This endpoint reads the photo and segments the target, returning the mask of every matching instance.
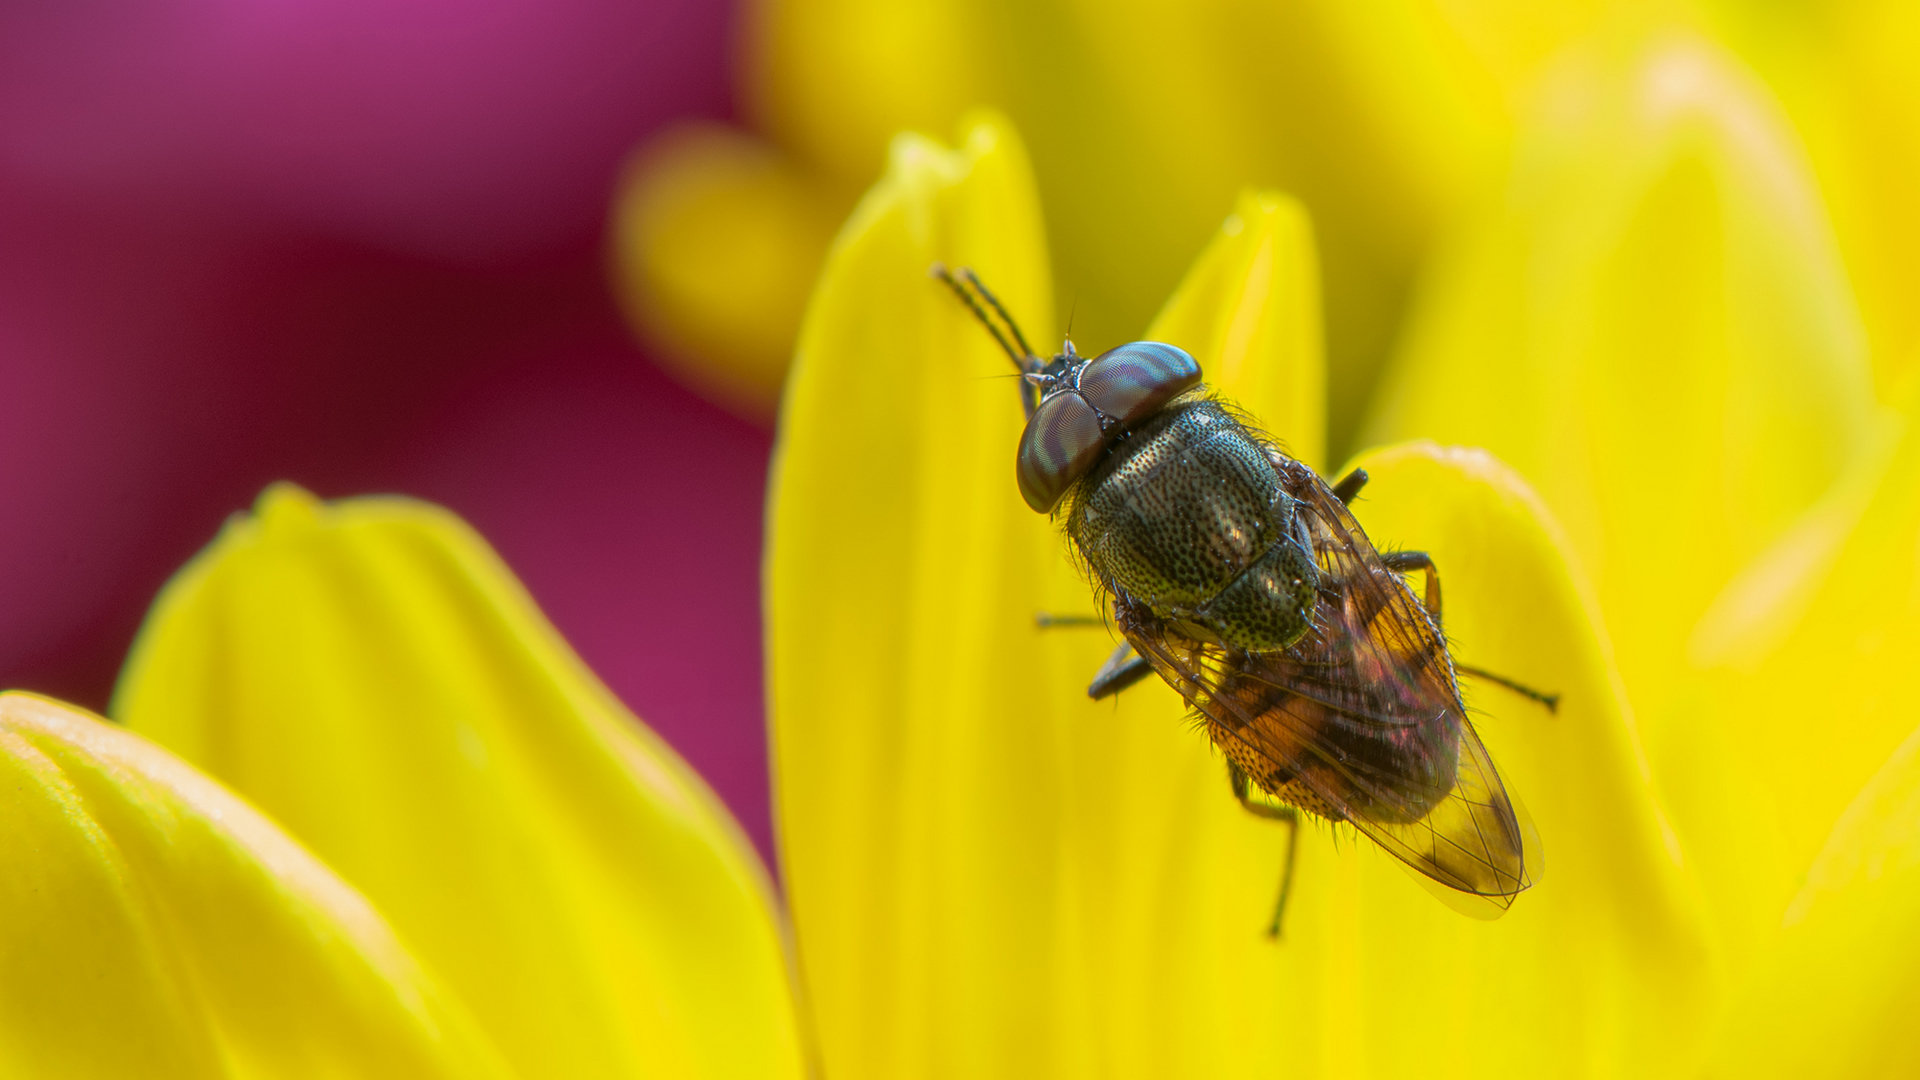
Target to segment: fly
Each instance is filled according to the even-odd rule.
[[[1251,812],[1287,824],[1291,838],[1270,934],[1277,937],[1290,890],[1299,811],[1351,826],[1433,882],[1503,912],[1539,876],[1539,851],[1467,717],[1458,687],[1456,669],[1440,629],[1441,588],[1433,561],[1423,552],[1378,553],[1348,509],[1368,478],[1358,468],[1331,487],[1308,466],[1290,458],[1241,411],[1207,392],[1193,356],[1171,344],[1138,340],[1086,358],[1069,341],[1051,361],[1037,357],[1006,310],[970,270],[932,269],[961,299],[1019,368],[1026,423],[1016,457],[1017,487],[1031,509],[1060,518],[1126,640],[1092,680],[1089,695],[1101,699],[1156,673],[1190,705],[1227,761],[1232,794]],[[1491,675],[1486,676],[1553,709],[1556,699]],[[1423,572],[1425,601],[1415,597],[1403,575]],[[1252,797],[1255,786],[1282,805]]]

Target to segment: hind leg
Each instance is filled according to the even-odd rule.
[[[1429,554],[1417,551],[1383,553],[1382,559],[1387,567],[1397,573],[1422,572],[1425,582],[1424,606],[1437,629],[1442,627],[1442,601],[1439,574]],[[1455,664],[1456,672],[1484,679],[1530,699],[1546,707],[1549,712],[1557,712],[1558,695],[1541,692],[1502,676],[1471,666]]]
[[[1272,919],[1267,931],[1269,937],[1277,940],[1280,936],[1283,916],[1289,899],[1293,881],[1298,835],[1299,813],[1294,807],[1277,807],[1251,799],[1249,775],[1236,763],[1229,761],[1229,780],[1234,795],[1245,810],[1259,817],[1280,822],[1288,828],[1288,840],[1280,887]]]

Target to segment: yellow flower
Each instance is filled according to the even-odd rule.
[[[1795,133],[1804,144],[1833,219],[1834,231],[1875,347],[1875,367],[1887,389],[1913,376],[1920,347],[1920,307],[1910,300],[1920,280],[1912,253],[1920,246],[1920,212],[1910,194],[1920,182],[1920,72],[1910,60],[1920,46],[1920,8],[1893,0],[1862,0],[1817,4],[1758,4],[1712,0],[1706,4],[1717,32],[1762,74],[1793,122]]]
[[[954,150],[908,135],[833,246],[809,309],[783,413],[766,568],[777,812],[799,962],[790,970],[774,904],[748,849],[705,788],[585,672],[482,543],[443,513],[398,499],[321,505],[278,488],[168,588],[113,706],[128,732],[28,695],[0,696],[0,828],[20,870],[0,884],[1,1062],[53,1075],[798,1075],[816,1042],[825,1075],[1658,1075],[1913,1071],[1920,1057],[1907,1029],[1920,989],[1920,740],[1904,684],[1920,642],[1920,398],[1873,395],[1869,341],[1808,167],[1756,83],[1700,38],[1623,37],[1564,66],[1523,126],[1508,182],[1433,262],[1369,430],[1388,445],[1357,458],[1373,477],[1355,512],[1379,546],[1428,550],[1447,581],[1446,629],[1460,661],[1559,693],[1557,713],[1469,678],[1475,725],[1544,839],[1548,872],[1498,922],[1467,921],[1436,902],[1387,855],[1336,827],[1304,828],[1284,941],[1263,936],[1288,838],[1233,804],[1220,761],[1157,680],[1098,705],[1083,690],[1111,644],[1100,632],[1036,629],[1033,614],[1095,609],[1056,529],[1017,500],[1010,464],[1021,416],[1005,359],[925,270],[936,260],[978,268],[1038,344],[1053,340],[1057,314],[1035,180],[1008,125],[978,115]],[[1309,215],[1285,195],[1247,191],[1143,336],[1179,343],[1300,458],[1332,475],[1319,273]],[[725,182],[750,190],[786,164],[745,153]],[[1103,345],[1127,336],[1118,303],[1079,333]]]
[[[66,706],[30,695],[0,694],[0,835],[4,837],[8,871],[0,877],[0,948],[7,976],[0,983],[0,1061],[8,1075],[58,1077],[340,1076],[497,1077],[512,1076],[469,1013],[420,964],[371,905],[255,809],[153,744]]]
[[[401,499],[362,499],[325,507],[297,489],[276,487],[167,587],[143,631],[113,704],[125,731],[36,698],[0,697],[0,819],[11,871],[0,893],[8,1005],[0,1014],[0,1061],[28,1076],[800,1076],[805,1058],[779,918],[752,850],[703,783],[591,677],[484,543],[447,512]]]
[[[1706,908],[1654,790],[1593,601],[1567,563],[1559,530],[1516,475],[1485,454],[1410,443],[1361,457],[1373,479],[1357,511],[1378,543],[1432,551],[1447,582],[1446,618],[1462,659],[1562,693],[1557,715],[1495,687],[1468,684],[1479,731],[1546,839],[1548,874],[1498,923],[1468,921],[1435,901],[1380,851],[1306,828],[1284,943],[1264,939],[1286,836],[1234,805],[1221,763],[1157,680],[1112,704],[1088,702],[1083,688],[1111,645],[1104,634],[1034,628],[1036,611],[1093,611],[1085,577],[1070,564],[1056,529],[1016,498],[1011,464],[1021,419],[1007,361],[925,269],[936,260],[975,267],[1036,341],[1052,340],[1052,297],[1038,205],[1022,152],[1005,124],[982,117],[951,151],[913,135],[895,141],[889,170],[838,239],[806,320],[785,407],[772,502],[767,601],[778,819],[791,909],[826,1072],[837,1077],[924,1075],[1225,1075],[1248,1070],[1347,1075],[1635,1074],[1697,1062],[1724,992]],[[1322,466],[1321,350],[1304,317],[1319,306],[1312,243],[1300,209],[1279,195],[1248,193],[1146,336],[1190,348],[1215,382],[1311,464]]]
[[[614,240],[622,295],[668,360],[702,388],[724,383],[730,401],[757,378],[771,399],[798,324],[798,305],[831,229],[877,173],[896,130],[948,130],[965,109],[981,103],[1006,111],[1031,137],[1063,289],[1083,337],[1107,341],[1139,332],[1243,184],[1256,180],[1299,194],[1325,240],[1333,428],[1340,443],[1350,439],[1374,371],[1386,354],[1410,278],[1436,232],[1455,217],[1499,158],[1512,109],[1556,45],[1598,20],[1599,3],[1532,5],[1307,2],[1180,5],[1149,3],[984,5],[953,0],[902,5],[878,0],[761,0],[746,7],[740,90],[752,131],[713,126],[673,133],[642,153],[623,190]],[[805,276],[783,290],[769,285],[781,269]]]
[[[1331,404],[1337,445],[1353,445],[1377,369],[1394,348],[1408,291],[1424,260],[1485,194],[1543,83],[1555,82],[1566,53],[1607,47],[1655,29],[1707,35],[1755,70],[1806,146],[1886,386],[1907,375],[1920,348],[1920,305],[1911,304],[1920,218],[1910,194],[1920,180],[1920,75],[1909,61],[1920,41],[1920,12],[1896,0],[1785,4],[1706,0],[1654,4],[1465,2],[1146,4],[890,4],[873,0],[760,0],[745,7],[740,89],[749,130],[712,126],[659,139],[629,176],[616,248],[625,267],[620,290],[646,333],[697,385],[756,386],[767,408],[829,225],[870,181],[895,130],[947,130],[962,110],[980,102],[1006,110],[1032,138],[1065,293],[1076,301],[1082,332],[1101,341],[1138,331],[1238,185],[1254,180],[1297,193],[1319,224],[1327,266]]]
[[[1914,726],[1910,712],[1883,703],[1900,662],[1862,663],[1908,619],[1898,516],[1912,512],[1914,491],[1891,456],[1906,422],[1874,399],[1866,336],[1820,198],[1780,114],[1728,57],[1697,39],[1654,37],[1575,66],[1523,135],[1507,190],[1436,263],[1370,429],[1378,440],[1421,435],[1487,447],[1527,477],[1566,525],[1573,552],[1591,575],[1660,788],[1705,883],[1736,970],[1770,937],[1843,808]]]

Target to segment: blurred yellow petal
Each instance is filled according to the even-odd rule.
[[[1884,449],[1869,456],[1779,544],[1730,587],[1715,610],[1743,613],[1747,635],[1700,636],[1694,646],[1707,671],[1690,696],[1695,721],[1673,745],[1676,772],[1690,781],[1673,795],[1675,815],[1698,845],[1726,924],[1750,942],[1770,933],[1843,811],[1910,731],[1914,721],[1909,673],[1920,641],[1920,424],[1915,424],[1917,397],[1900,414],[1886,416],[1875,437]]]
[[[1724,1028],[1710,1076],[1905,1076],[1920,1072],[1920,1044],[1913,1038],[1913,1018],[1920,1013],[1920,728],[1899,745],[1839,819],[1788,913],[1780,938],[1766,954]]]
[[[1296,458],[1322,470],[1326,464],[1326,378],[1320,331],[1320,291],[1311,224],[1299,203],[1277,192],[1242,192],[1234,211],[1147,332],[1147,339],[1184,344],[1194,355],[1207,357],[1206,377],[1215,384],[1236,386],[1242,400],[1267,405],[1260,418]]]
[[[0,1072],[21,1077],[445,1077],[466,1079],[510,1076],[478,1027],[419,965],[367,901],[247,804],[152,743],[75,709],[36,696],[0,693],[0,849],[7,853],[0,898]]]
[[[1845,3],[1761,4],[1723,1],[1711,4],[1718,26],[1767,79],[1793,118],[1796,130],[1806,141],[1874,344],[1873,359],[1884,389],[1914,371],[1920,350],[1920,306],[1912,302],[1920,277],[1913,255],[1920,246],[1920,205],[1912,196],[1920,181],[1920,69],[1912,60],[1920,49],[1920,8],[1903,0],[1851,0]]]
[[[631,319],[652,337],[660,360],[697,390],[749,418],[769,419],[775,410],[795,334],[811,283],[840,214],[840,203],[824,194],[784,158],[754,138],[716,125],[682,127],[663,136],[632,160],[624,172],[612,215],[611,239],[616,291]]]
[[[1467,921],[1434,900],[1381,852],[1304,829],[1286,941],[1264,939],[1287,837],[1234,804],[1222,765],[1166,686],[1152,679],[1116,704],[1087,702],[1084,687],[1112,644],[1103,633],[1035,629],[1035,612],[1090,612],[1095,603],[1055,529],[1018,499],[1012,467],[1021,414],[1006,358],[924,269],[935,260],[975,266],[1043,346],[1048,295],[1045,254],[1025,163],[1003,124],[977,121],[954,152],[910,136],[896,143],[893,166],[839,239],[805,323],[775,470],[767,592],[775,764],[785,867],[806,976],[829,1075],[1211,1075],[1281,1066],[1304,1075],[1478,1075],[1586,1068],[1599,1075],[1690,1059],[1714,999],[1715,973],[1692,887],[1658,810],[1607,656],[1553,534],[1512,476],[1479,460],[1407,450],[1368,460],[1381,490],[1409,503],[1388,539],[1437,551],[1463,626],[1485,644],[1487,658],[1565,695],[1561,715],[1475,689],[1487,740],[1549,835],[1549,877],[1497,924]],[[1283,314],[1311,309],[1312,263],[1301,224],[1282,200],[1250,196],[1152,331],[1194,350],[1223,391],[1258,416],[1294,416],[1318,355]]]
[[[1657,769],[1666,771],[1666,740],[1689,719],[1671,701],[1694,623],[1736,570],[1778,538],[1843,472],[1863,444],[1873,405],[1862,331],[1818,200],[1783,122],[1761,88],[1716,50],[1688,37],[1639,40],[1623,51],[1593,51],[1570,62],[1524,133],[1507,190],[1431,273],[1422,305],[1373,423],[1374,440],[1423,437],[1487,447],[1527,478],[1550,504],[1592,577]]]
[[[685,764],[628,713],[579,661],[483,540],[446,511],[404,499],[372,498],[327,505],[284,485],[265,492],[253,516],[239,518],[162,592],[116,693],[114,716],[227,783],[264,809],[370,899],[491,1035],[507,1059],[529,1075],[791,1076],[801,1073],[801,1053],[781,934],[760,865],[724,809]]]
[[[1040,187],[1050,207],[1063,298],[1071,298],[1077,329],[1090,341],[1135,335],[1168,294],[1235,194],[1251,181],[1298,193],[1324,236],[1335,441],[1348,437],[1392,334],[1410,277],[1435,231],[1456,212],[1497,157],[1508,123],[1511,90],[1484,69],[1491,57],[1527,72],[1577,20],[1537,19],[1528,34],[1503,36],[1476,25],[1465,41],[1466,13],[1405,0],[1356,6],[1331,0],[1277,4],[1237,0],[1215,5],[888,3],[871,0],[760,0],[744,14],[749,40],[742,98],[759,130],[801,167],[851,195],[871,182],[895,130],[945,130],[975,102],[1007,110],[1030,135]]]
[[[1720,1001],[1723,979],[1699,887],[1662,812],[1633,718],[1591,596],[1566,562],[1566,539],[1540,500],[1516,474],[1484,451],[1411,443],[1369,452],[1353,463],[1371,474],[1354,512],[1378,546],[1429,552],[1444,583],[1443,622],[1457,661],[1561,696],[1554,714],[1484,679],[1461,677],[1475,725],[1509,787],[1531,812],[1545,848],[1547,873],[1498,924],[1466,923],[1424,897],[1394,889],[1388,860],[1362,859],[1360,889],[1348,901],[1363,912],[1352,932],[1376,986],[1390,987],[1396,972],[1446,1006],[1408,1011],[1352,1036],[1379,1041],[1383,1030],[1406,1034],[1382,1075],[1421,1075],[1421,1043],[1459,1044],[1456,1074],[1525,1075],[1641,1075],[1685,1072]]]
[[[1456,37],[1474,59],[1474,65],[1497,87],[1511,117],[1524,113],[1540,79],[1550,71],[1554,60],[1570,45],[1603,32],[1609,25],[1650,12],[1673,18],[1674,5],[1629,5],[1610,0],[1572,0],[1562,3],[1542,4],[1527,0],[1439,0],[1431,8],[1447,34]]]
[[[892,133],[918,126],[950,123],[976,102],[991,96],[981,92],[997,44],[982,37],[978,13],[967,5],[952,3],[887,4],[864,0],[821,0],[803,5],[776,0],[757,0],[744,8],[745,46],[742,68],[743,94],[761,126],[781,144],[849,190],[857,191],[886,165]]]

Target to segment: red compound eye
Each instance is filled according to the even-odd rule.
[[[1149,416],[1167,402],[1200,382],[1201,374],[1198,363],[1182,349],[1160,342],[1137,341],[1111,349],[1092,360],[1079,376],[1079,390],[1099,413],[1125,428]]]
[[[1094,408],[1078,393],[1063,390],[1044,399],[1026,425],[1017,454],[1017,479],[1023,497],[1035,511],[1049,513],[1068,489],[1095,464],[1105,447],[1106,437]]]

